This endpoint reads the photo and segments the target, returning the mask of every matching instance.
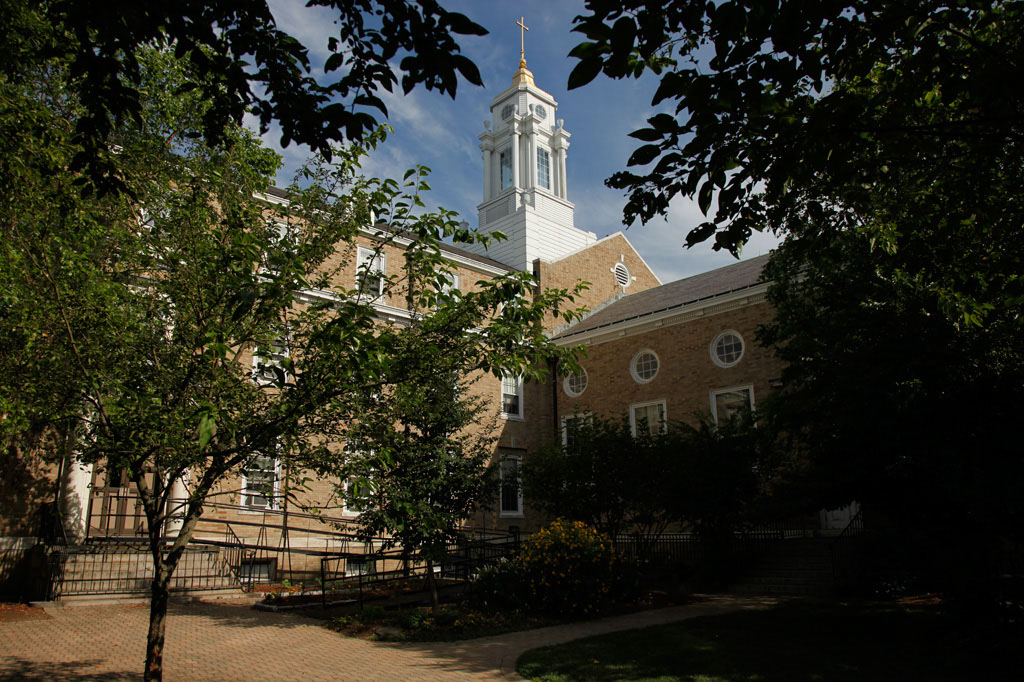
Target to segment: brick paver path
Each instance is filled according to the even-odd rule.
[[[711,597],[692,605],[667,608],[575,624],[564,625],[452,643],[388,644],[345,637],[324,628],[321,622],[301,615],[255,611],[248,604],[228,603],[174,604],[170,609],[165,657],[165,679],[174,681],[183,680],[405,680],[516,679],[514,664],[519,655],[529,649],[602,633],[676,621],[687,618],[740,609],[758,608],[774,603],[770,598]],[[79,606],[51,611],[53,618],[0,622],[0,679],[59,680],[133,680],[141,677],[148,612],[147,605]]]

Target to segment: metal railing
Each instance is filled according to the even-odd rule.
[[[152,553],[149,547],[142,543],[120,542],[106,542],[70,548],[66,552],[63,579],[55,587],[54,599],[72,595],[141,594],[150,592],[155,573]],[[218,548],[190,548],[180,556],[169,586],[172,591],[206,591],[232,588],[237,585]]]
[[[397,582],[413,579],[425,579],[429,570],[427,562],[419,557],[411,556],[402,549],[364,553],[349,553],[322,558],[320,564],[321,605],[326,606],[328,593],[352,591],[361,605],[368,591],[387,587]],[[448,546],[442,560],[433,565],[436,577],[456,583],[466,583],[483,568],[513,555],[520,547],[520,534],[482,529],[472,531],[465,541]]]
[[[45,600],[50,601],[58,599],[65,577],[66,566],[68,551],[68,539],[57,501],[43,504],[40,508],[40,526],[39,537],[44,550],[47,575],[46,581]]]
[[[844,529],[832,542],[830,546],[831,550],[833,581],[835,588],[840,591],[847,591],[855,588],[864,579],[863,548],[859,546],[859,541],[865,530],[863,512],[861,508],[850,520]]]

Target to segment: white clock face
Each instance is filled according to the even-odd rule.
[[[514,106],[510,104],[506,104],[503,108],[501,112],[501,116],[503,120],[507,120],[511,117],[514,112]]]
[[[545,107],[541,105],[537,105],[535,108],[535,112],[539,118],[546,118],[546,111]]]

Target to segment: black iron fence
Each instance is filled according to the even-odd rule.
[[[144,594],[150,591],[155,574],[153,556],[149,547],[141,543],[109,542],[69,548],[64,554],[60,581],[54,583],[52,599],[78,595],[127,594]],[[239,584],[218,548],[189,548],[181,555],[169,586],[172,591],[184,592],[229,589]]]
[[[362,603],[368,591],[390,587],[401,581],[414,580],[423,581],[430,570],[447,584],[468,582],[483,568],[510,557],[519,549],[521,538],[519,533],[485,530],[475,530],[470,533],[465,541],[450,545],[441,560],[430,564],[419,557],[411,556],[402,549],[345,554],[322,558],[320,577],[322,604],[326,605],[329,593],[350,592]]]

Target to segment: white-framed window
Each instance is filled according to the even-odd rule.
[[[587,424],[592,423],[593,417],[592,413],[575,413],[577,414],[568,415],[561,417],[561,433],[563,446],[568,447],[572,445],[578,429]]]
[[[243,469],[242,484],[242,506],[254,509],[277,509],[279,505],[280,487],[280,459],[274,454],[257,453],[252,456]]]
[[[503,190],[513,186],[513,181],[512,152],[510,148],[500,152],[499,157],[499,165],[500,189]]]
[[[711,358],[716,365],[725,368],[731,367],[737,364],[741,359],[743,355],[745,346],[742,338],[738,332],[731,330],[720,332],[711,343],[710,350]]]
[[[384,292],[386,273],[386,257],[384,253],[370,248],[359,246],[357,250],[357,260],[358,268],[357,279],[360,291],[375,297],[381,296]]]
[[[440,272],[441,277],[440,278],[443,282],[439,291],[442,294],[449,294],[453,291],[461,291],[461,278],[458,272],[450,271]]]
[[[282,384],[287,382],[288,378],[287,371],[283,368],[287,367],[287,360],[291,357],[287,339],[278,339],[272,342],[268,354],[260,354],[257,350],[253,354],[253,379],[259,386],[278,385],[279,380],[283,379]],[[279,372],[283,373],[280,377]]]
[[[376,574],[376,559],[364,556],[348,556],[346,559],[346,565],[345,574],[348,576],[356,576],[361,575],[368,576]]]
[[[523,419],[523,380],[521,376],[503,376],[501,382],[501,417],[508,419]]]
[[[372,472],[361,481],[357,481],[355,478],[347,479],[344,483],[344,496],[342,508],[342,513],[346,515],[357,515],[365,511],[367,507],[366,503],[372,495],[373,491],[366,481],[365,478],[372,478]]]
[[[629,409],[630,425],[634,437],[639,437],[643,435],[652,435],[665,432],[667,424],[666,419],[666,404],[663,400],[631,404]]]
[[[722,420],[727,420],[734,415],[745,409],[754,409],[754,394],[752,385],[744,385],[718,389],[710,391],[710,404],[712,417],[716,423]]]
[[[563,388],[567,395],[571,397],[578,397],[585,391],[588,385],[588,375],[585,369],[581,367],[578,372],[568,375],[563,379]]]
[[[638,352],[633,358],[630,365],[631,374],[634,380],[642,384],[648,383],[654,379],[658,372],[660,365],[659,357],[651,349],[645,349]]]
[[[267,226],[270,238],[268,245],[269,250],[263,253],[263,271],[269,273],[275,273],[279,271],[278,265],[275,261],[275,257],[279,249],[284,247],[289,236],[291,228],[287,223],[276,219],[268,222]]]
[[[156,231],[157,225],[157,221],[166,222],[170,220],[171,216],[171,212],[170,208],[165,206],[156,210],[144,207],[139,209],[138,222],[139,226],[144,230],[150,232]]]
[[[521,454],[501,454],[499,467],[500,479],[500,518],[521,518],[523,514],[523,505],[522,490],[520,482],[520,473],[522,458]]]
[[[550,189],[550,155],[548,150],[537,147],[537,180],[538,186],[546,189]]]

